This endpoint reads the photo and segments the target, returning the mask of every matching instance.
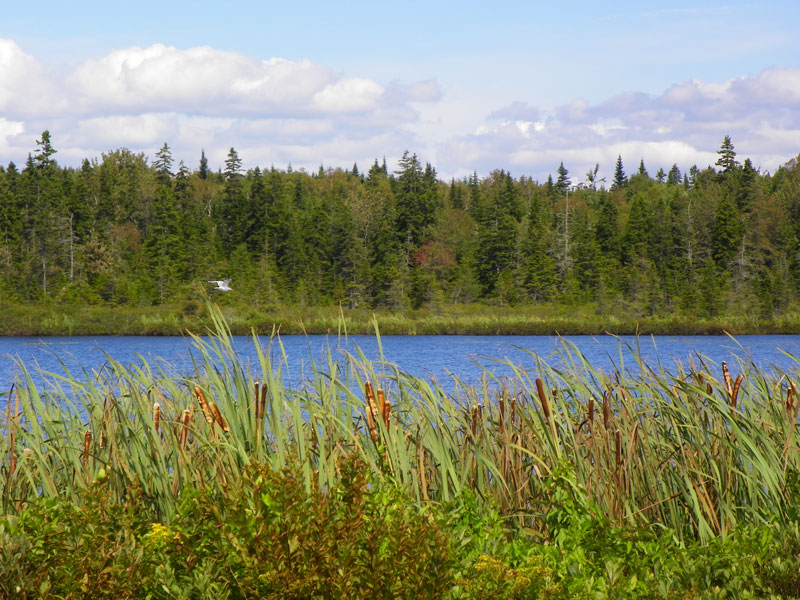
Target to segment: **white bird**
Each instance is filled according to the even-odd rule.
[[[232,289],[229,285],[230,279],[224,280],[211,280],[207,282],[209,283],[216,284],[216,290],[227,292],[228,291],[232,291]]]

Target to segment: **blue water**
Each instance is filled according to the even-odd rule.
[[[571,336],[561,338],[546,336],[381,336],[383,358],[408,373],[447,382],[452,372],[465,382],[476,383],[481,375],[481,365],[500,376],[512,374],[509,368],[492,359],[507,359],[524,369],[535,369],[537,356],[556,367],[562,366],[564,342],[574,344],[594,368],[608,372],[622,369],[638,372],[638,365],[630,349],[637,346],[645,362],[655,368],[659,363],[669,370],[676,373],[678,363],[688,366],[693,357],[703,356],[717,365],[723,360],[734,366],[739,360],[750,361],[767,370],[800,371],[800,365],[784,352],[800,357],[800,336],[742,336],[734,340],[726,336],[659,336],[655,337]],[[86,337],[76,336],[41,338],[19,337],[0,338],[0,395],[8,391],[20,372],[17,361],[24,363],[38,385],[46,387],[49,376],[41,373],[64,374],[66,367],[76,379],[92,378],[95,371],[101,373],[109,357],[125,365],[141,365],[142,359],[174,376],[191,376],[194,372],[192,356],[199,357],[189,337]],[[308,377],[311,360],[324,367],[328,350],[336,360],[343,361],[346,352],[353,353],[359,347],[369,360],[381,360],[377,339],[372,336],[287,336],[280,338],[289,363],[283,374],[284,380],[295,387]],[[236,336],[233,343],[245,366],[249,366],[257,379],[259,370],[252,337]],[[281,352],[274,341],[271,347],[267,337],[258,342],[279,358]]]

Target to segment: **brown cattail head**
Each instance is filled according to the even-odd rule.
[[[153,412],[152,416],[155,429],[157,433],[160,432],[160,428],[161,408],[159,403],[155,402],[153,405]]]
[[[543,382],[539,377],[535,381],[539,398],[541,403],[543,412],[546,419],[550,420],[550,409],[546,394],[544,390]]]
[[[390,420],[390,416],[391,404],[389,399],[385,397],[382,389],[378,389],[378,397],[380,401],[381,405],[381,412],[385,428],[388,431]]]
[[[82,462],[86,462],[88,460],[92,434],[90,430],[86,430],[84,435],[83,448],[82,459],[81,457]]]
[[[213,425],[214,420],[214,416],[210,408],[203,391],[199,386],[194,386],[194,393],[197,398],[206,421],[209,425]]]
[[[369,404],[370,401],[374,402],[375,398],[374,397],[373,389],[372,385],[370,381],[366,381],[365,384],[365,393],[366,399]]]
[[[479,409],[477,405],[474,405],[471,410],[471,429],[473,437],[477,435],[477,431],[479,418]]]
[[[711,396],[713,395],[713,388],[711,384],[712,383],[707,383],[706,386],[706,390],[708,395]]]
[[[261,383],[260,405],[258,415],[260,419],[263,419],[265,415],[266,405],[268,390],[266,383]]]
[[[371,383],[368,380],[365,384],[365,394],[367,402],[366,413],[368,429],[371,438],[373,442],[378,443],[379,439],[376,423],[378,416],[378,412]]]
[[[209,407],[214,419],[219,427],[225,431],[226,433],[230,432],[230,429],[226,422],[223,418],[219,409],[214,401],[209,403]]]
[[[609,425],[610,419],[610,394],[608,390],[605,390],[603,394],[603,423],[605,428],[607,429]]]
[[[593,425],[594,417],[594,397],[590,397],[588,405],[588,420],[591,426],[592,423]]]
[[[101,432],[100,441],[100,450],[105,449],[105,448],[107,444],[107,438],[104,432]]]
[[[621,451],[621,433],[619,429],[617,429],[615,435],[615,451],[616,465],[618,469],[621,465],[622,460]]]
[[[505,422],[505,399],[501,396],[499,400],[499,430],[500,434],[504,434],[505,425],[504,420]]]
[[[385,396],[383,389],[379,388],[377,391],[377,403],[378,415],[380,415],[382,420],[384,412]]]
[[[743,375],[739,374],[734,382],[730,399],[732,409],[735,409],[737,405],[737,400],[740,387],[743,380]]]
[[[192,414],[189,409],[184,409],[181,420],[182,425],[179,437],[179,442],[182,449],[185,449],[186,445],[188,441],[189,431],[189,426],[192,418]]]
[[[733,393],[733,389],[732,382],[728,367],[724,360],[721,364],[723,375],[724,380],[728,394],[729,398],[732,398]]]
[[[796,397],[795,389],[791,382],[787,390],[787,398],[785,404],[785,408],[787,419],[792,420],[795,418],[795,406],[794,402]]]

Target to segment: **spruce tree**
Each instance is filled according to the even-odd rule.
[[[553,187],[556,197],[562,198],[565,196],[571,185],[571,181],[568,175],[568,171],[564,166],[563,162],[561,162],[558,168],[558,177]]]
[[[627,184],[628,180],[623,168],[623,163],[620,155],[619,154],[616,162],[614,178],[612,183],[611,190],[622,188]]]
[[[201,155],[198,172],[200,179],[205,180],[208,178],[209,170],[208,161],[204,152],[201,148]]]
[[[717,152],[719,157],[715,164],[720,167],[723,173],[727,174],[736,171],[740,166],[736,159],[736,154],[731,139],[729,135],[725,135],[720,148]]]

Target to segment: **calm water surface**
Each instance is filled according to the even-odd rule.
[[[564,342],[575,345],[593,367],[609,372],[623,367],[632,372],[638,372],[639,368],[632,351],[638,345],[645,362],[654,367],[660,364],[674,372],[678,364],[688,365],[691,357],[704,356],[717,365],[724,360],[733,365],[739,360],[752,361],[764,369],[800,370],[800,364],[784,353],[800,356],[800,336],[742,336],[734,340],[725,336],[659,336],[655,337],[571,336],[561,338],[546,336],[381,336],[384,358],[410,374],[447,381],[451,372],[466,382],[477,382],[481,372],[480,364],[500,376],[512,374],[507,366],[499,365],[492,359],[507,359],[525,369],[535,368],[537,356],[555,367],[563,366]],[[192,358],[200,356],[189,337],[43,337],[42,338],[16,337],[0,338],[0,394],[8,390],[20,372],[17,361],[24,363],[38,384],[46,387],[47,376],[38,372],[63,374],[68,368],[74,378],[84,380],[103,368],[109,357],[125,365],[141,365],[143,357],[154,369],[158,365],[171,375],[188,376],[194,373]],[[284,371],[284,380],[295,386],[300,385],[308,374],[312,359],[325,370],[327,351],[339,361],[359,347],[369,360],[381,360],[378,343],[374,336],[282,336],[281,341],[288,359],[288,369]],[[234,345],[244,364],[259,372],[253,340],[248,336],[236,336]],[[270,348],[274,357],[280,358],[280,351],[274,342]],[[270,341],[265,338],[259,341],[265,347]]]

